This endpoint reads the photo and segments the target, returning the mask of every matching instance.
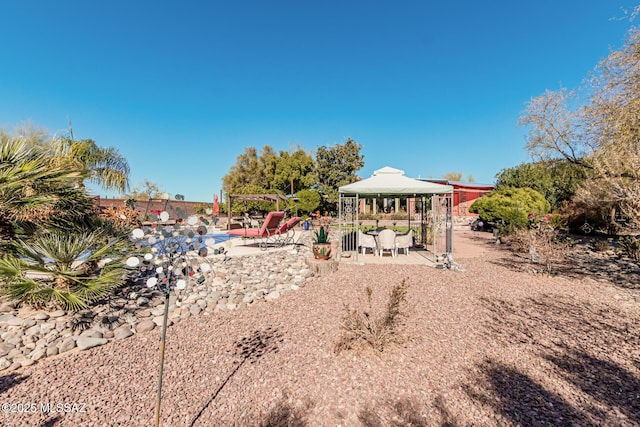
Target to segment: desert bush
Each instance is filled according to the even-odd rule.
[[[609,250],[610,249],[610,245],[609,244],[606,240],[601,240],[597,239],[590,242],[590,249],[596,252],[604,252]]]
[[[563,219],[570,231],[575,233],[590,234],[585,232],[581,227],[587,222],[592,230],[607,230],[610,226],[610,217],[614,204],[608,201],[605,194],[599,193],[594,194],[596,190],[579,188],[575,197],[572,201],[566,202],[561,206],[560,213]]]
[[[633,236],[625,236],[621,237],[618,243],[619,249],[620,252],[635,261],[640,261],[640,236],[635,235]]]
[[[539,223],[538,225],[529,229],[519,229],[514,232],[510,241],[513,249],[522,253],[527,253],[531,261],[535,263],[544,265],[547,274],[553,274],[555,265],[564,260],[569,253],[572,246],[571,240],[547,223]]]
[[[401,318],[404,314],[401,306],[406,303],[406,294],[409,286],[406,278],[392,288],[384,312],[377,316],[374,312],[372,301],[373,290],[369,285],[365,289],[367,300],[367,305],[365,310],[352,309],[345,304],[346,315],[342,318],[341,328],[342,333],[335,345],[334,350],[336,354],[344,350],[358,349],[363,346],[367,346],[377,351],[382,352],[386,346],[397,339],[397,330]]]

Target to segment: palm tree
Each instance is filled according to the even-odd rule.
[[[100,232],[91,232],[75,230],[57,230],[39,232],[28,242],[18,239],[15,243],[18,255],[5,255],[0,261],[0,276],[3,280],[0,292],[10,299],[36,307],[44,307],[52,304],[61,306],[68,310],[77,310],[85,308],[91,303],[110,294],[113,288],[124,283],[126,272],[123,261],[126,238],[107,237]]]
[[[123,193],[128,190],[129,186],[128,176],[130,171],[128,163],[125,157],[120,154],[116,149],[111,147],[105,148],[98,146],[93,140],[89,139],[76,141],[68,137],[65,137],[56,139],[56,155],[65,162],[69,162],[82,170],[86,171],[86,179],[101,186],[106,190],[115,190]],[[82,182],[78,185],[83,186]]]
[[[23,215],[33,214],[34,210],[44,211],[52,209],[55,204],[61,197],[61,190],[68,189],[73,182],[83,178],[83,172],[75,168],[51,162],[51,158],[41,146],[29,144],[25,138],[19,137],[11,137],[0,133],[0,242],[12,238],[14,233],[13,222]]]

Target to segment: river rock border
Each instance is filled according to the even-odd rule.
[[[63,310],[49,311],[37,311],[27,308],[17,308],[13,302],[0,303],[0,371],[11,371],[34,364],[40,359],[76,350],[84,350],[105,344],[112,340],[125,339],[135,334],[150,331],[162,325],[165,298],[161,292],[149,289],[140,284],[131,284],[120,289],[106,302],[83,312],[69,313]],[[212,280],[200,284],[192,283],[179,295],[171,295],[168,326],[194,316],[214,313],[221,310],[236,310],[279,298],[284,293],[297,290],[313,279],[314,274],[304,262],[311,252],[307,246],[301,245],[259,254],[234,257],[216,256],[209,260],[215,274]]]

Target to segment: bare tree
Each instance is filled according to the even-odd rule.
[[[545,158],[562,157],[575,164],[585,168],[589,178],[584,185],[594,190],[591,194],[608,194],[603,203],[614,203],[631,221],[632,225],[640,226],[640,31],[631,29],[622,49],[613,51],[600,62],[582,89],[589,95],[581,100],[577,91],[546,91],[543,95],[532,99],[519,123],[529,126],[527,149],[533,158]]]

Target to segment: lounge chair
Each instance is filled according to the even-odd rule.
[[[409,230],[407,234],[396,236],[396,254],[399,249],[404,249],[406,255],[409,255],[409,248],[413,246],[413,230]]]
[[[227,235],[258,239],[259,246],[262,250],[266,250],[268,244],[273,243],[278,243],[278,235],[279,225],[283,218],[285,213],[282,211],[273,211],[268,214],[260,228],[250,228],[236,229],[227,231]]]
[[[378,241],[379,247],[380,255],[381,257],[386,249],[391,252],[392,257],[396,257],[396,241],[395,243],[396,236],[395,231],[390,229],[386,229],[381,231],[378,235]]]
[[[280,227],[277,232],[277,239],[281,245],[285,245],[293,242],[295,232],[294,227],[301,221],[301,217],[291,217],[287,222],[283,223]]]
[[[362,249],[362,254],[365,255],[367,247],[371,249],[375,256],[378,249],[377,250],[377,245],[374,236],[365,234],[360,230],[358,230],[358,247]]]

